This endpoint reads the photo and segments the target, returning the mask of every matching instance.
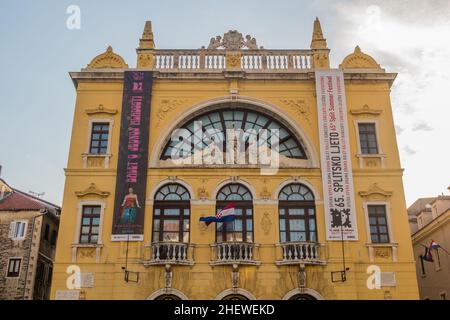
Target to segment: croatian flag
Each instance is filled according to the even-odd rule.
[[[433,240],[431,240],[430,247],[430,249],[435,249],[436,251],[439,247],[440,249],[440,245],[438,244]]]
[[[235,219],[234,204],[230,203],[232,204],[229,204],[218,212],[215,216],[203,217],[202,217],[198,220],[205,222],[207,226],[213,222],[230,222],[234,220]]]

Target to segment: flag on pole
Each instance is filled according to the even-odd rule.
[[[433,258],[431,250],[431,245],[428,247],[422,244],[422,245],[425,249],[425,250],[424,254],[420,256],[421,259],[428,262],[433,262]]]
[[[231,203],[226,206],[218,212],[215,216],[202,217],[198,220],[205,222],[207,226],[213,222],[230,222],[234,220],[235,218],[234,204]]]

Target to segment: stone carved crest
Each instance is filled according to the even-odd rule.
[[[117,114],[118,111],[115,109],[108,109],[103,106],[103,104],[99,104],[98,108],[86,109],[85,113],[89,115],[102,114],[106,114],[113,115]]]
[[[377,198],[386,199],[392,196],[393,192],[389,191],[386,191],[379,187],[377,183],[373,183],[367,191],[360,191],[359,194],[362,198],[374,199]]]
[[[256,39],[251,37],[250,35],[246,35],[245,40],[241,33],[236,30],[230,30],[222,36],[224,37],[218,36],[214,37],[216,38],[211,38],[210,43],[208,47],[209,50],[218,49],[222,47],[227,50],[239,50],[245,48],[252,50],[257,50],[258,48],[257,44]]]
[[[239,287],[239,273],[238,266],[237,264],[233,264],[233,267],[231,275],[232,288],[234,288],[234,289]]]
[[[364,115],[377,116],[381,114],[383,110],[379,109],[374,109],[370,108],[366,103],[362,108],[358,109],[351,109],[350,112],[353,115]]]

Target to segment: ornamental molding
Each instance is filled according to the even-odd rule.
[[[311,119],[310,121],[311,115],[311,111],[305,100],[301,99],[280,99],[281,102],[291,108],[297,115],[301,117],[310,125],[311,125]]]
[[[113,52],[112,46],[108,46],[108,47],[104,53],[98,55],[87,65],[87,69],[94,69],[117,68],[128,68],[128,66],[125,62],[123,58],[119,55]]]
[[[350,112],[353,115],[372,115],[377,116],[381,114],[383,110],[379,109],[371,109],[367,104],[362,107],[363,108],[357,109],[351,109]]]
[[[268,212],[264,212],[263,217],[261,220],[261,225],[263,229],[265,235],[267,235],[269,234],[272,223],[269,217],[269,213]]]
[[[378,63],[370,56],[362,52],[359,46],[356,46],[354,52],[345,57],[343,61],[340,65],[340,69],[382,69]]]
[[[209,50],[219,49],[222,48],[228,50],[239,50],[245,48],[252,50],[257,50],[258,48],[256,39],[251,37],[250,35],[246,35],[245,40],[243,35],[236,30],[230,30],[222,36],[224,37],[218,36],[210,39],[210,42],[207,48]]]
[[[156,114],[157,121],[156,125],[158,128],[170,112],[175,110],[186,102],[186,100],[184,99],[163,99],[159,102],[160,106]]]
[[[103,114],[115,115],[118,111],[115,109],[111,109],[103,108],[105,107],[101,104],[97,107],[98,108],[88,109],[85,111],[87,115]]]
[[[392,196],[393,193],[389,191],[386,191],[379,187],[377,183],[374,183],[369,189],[368,191],[363,191],[359,192],[359,195],[364,198],[368,198],[374,196],[380,196],[384,198],[388,198]]]
[[[106,191],[102,191],[96,187],[95,183],[91,183],[89,187],[86,189],[82,191],[79,191],[75,192],[76,196],[80,198],[90,195],[92,195],[104,198],[109,196],[110,194],[110,192]]]

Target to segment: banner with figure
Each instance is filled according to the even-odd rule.
[[[341,70],[315,71],[318,114],[319,132],[324,202],[326,230],[327,240],[358,240],[352,171],[351,157],[349,143],[345,90],[343,74]]]
[[[146,71],[124,71],[124,83],[119,146],[114,209],[112,241],[143,241],[144,218],[147,176],[149,135],[152,82],[152,72]]]

